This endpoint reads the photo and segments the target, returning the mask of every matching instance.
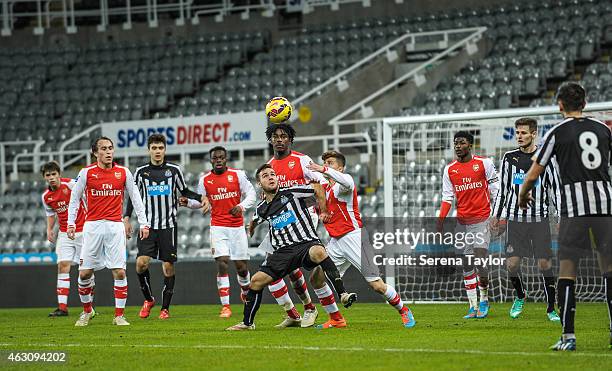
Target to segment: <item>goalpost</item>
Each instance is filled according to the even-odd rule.
[[[476,136],[472,153],[492,158],[499,173],[501,156],[507,151],[517,147],[514,132],[514,121],[521,117],[532,117],[538,120],[538,143],[545,133],[562,119],[557,106],[547,107],[508,109],[479,112],[405,117],[391,117],[383,119],[384,207],[384,217],[408,221],[413,218],[436,217],[440,206],[443,168],[454,158],[453,136],[456,131],[467,130]],[[385,266],[385,273],[388,281],[395,284],[402,298],[409,301],[440,302],[457,302],[466,300],[460,266],[453,274],[439,275],[423,267],[406,265],[402,266]],[[577,301],[603,301],[605,297],[604,284],[594,254],[580,261],[576,289]],[[524,258],[522,266],[522,275],[529,300],[546,301],[540,272],[533,258]],[[513,290],[504,266],[491,269],[489,295],[495,301],[507,301],[513,299]],[[588,104],[585,110],[586,114],[612,124],[612,102]],[[505,257],[504,248],[505,234],[491,240],[489,252],[494,256]],[[553,225],[553,257],[554,273],[558,273],[556,231]],[[448,216],[455,216],[454,208]]]

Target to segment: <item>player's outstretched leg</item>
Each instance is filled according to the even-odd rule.
[[[92,307],[92,292],[94,284],[93,274],[93,270],[84,270],[79,272],[78,286],[78,290],[80,299],[83,306],[83,312],[80,314],[79,318],[75,324],[75,326],[80,327],[87,326],[93,314]]]
[[[322,245],[315,245],[310,248],[308,257],[311,262],[321,267],[327,277],[333,285],[335,290],[340,297],[342,303],[345,308],[349,308],[357,299],[357,295],[354,293],[347,293],[344,286],[341,276],[336,266],[330,258]]]
[[[560,322],[560,318],[555,309],[556,287],[554,274],[552,268],[552,261],[549,259],[539,259],[538,263],[542,275],[544,286],[544,291],[546,296],[547,302],[547,309],[546,311],[548,320],[554,322]]]
[[[336,303],[334,295],[330,287],[325,281],[325,273],[319,265],[312,272],[310,279],[316,294],[321,304],[329,317],[328,321],[320,325],[315,327],[319,329],[338,328],[342,328],[347,326],[346,321],[340,312]],[[303,324],[302,327],[310,327]]]
[[[259,270],[256,274],[254,274],[251,280],[250,288],[246,296],[246,299],[244,304],[243,321],[226,329],[228,331],[255,330],[255,317],[261,303],[262,298],[263,288],[272,282],[273,278],[267,274]]]
[[[312,302],[305,279],[300,269],[296,269],[289,274],[290,281],[294,290],[302,302],[304,306],[304,313],[302,321],[302,327],[309,327],[313,325],[318,315],[318,311]]]
[[[476,318],[478,307],[478,297],[477,295],[478,277],[474,269],[468,271],[464,271],[463,275],[464,279],[464,283],[466,291],[470,306],[468,312],[463,318],[468,319]]]
[[[285,319],[279,324],[274,327],[281,329],[288,327],[298,327],[301,325],[302,319],[300,315],[297,311],[288,293],[288,288],[283,278],[271,283],[268,288],[272,295],[276,300],[279,305],[285,310],[287,315]]]
[[[138,256],[136,263],[136,270],[139,281],[140,287],[144,297],[144,301],[141,309],[139,312],[139,318],[146,318],[150,316],[150,311],[153,307],[155,303],[154,298],[152,294],[151,282],[149,269],[149,265],[150,257],[146,256]]]
[[[401,317],[403,325],[407,328],[411,328],[415,326],[416,322],[412,313],[409,308],[405,306],[400,296],[395,289],[391,286],[385,283],[382,279],[378,278],[378,279],[369,283],[373,290],[380,294],[388,304],[395,308],[397,310]]]

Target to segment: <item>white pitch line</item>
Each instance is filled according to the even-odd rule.
[[[402,353],[443,353],[489,355],[512,356],[559,356],[562,354],[571,354],[571,356],[583,357],[606,358],[612,358],[612,354],[608,353],[604,353],[556,352],[551,351],[547,352],[488,351],[480,350],[454,349],[400,348],[374,348],[352,347],[329,347],[307,346],[286,346],[282,345],[276,346],[259,346],[255,348],[251,346],[237,345],[178,345],[156,344],[134,344],[130,345],[120,344],[82,344],[76,343],[60,344],[40,343],[18,344],[0,343],[1,347],[51,347],[61,349],[62,347],[77,348],[81,347],[102,348],[115,348],[119,347],[124,348],[128,347],[137,348],[164,348],[187,349],[233,349],[250,350],[254,349],[269,350],[292,350],[315,351],[365,352],[377,352]]]

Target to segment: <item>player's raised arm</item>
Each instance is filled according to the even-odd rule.
[[[332,168],[327,166],[323,166],[315,163],[310,163],[307,167],[309,170],[323,174],[328,176],[341,186],[343,192],[351,192],[355,188],[355,184],[352,176],[348,175],[350,174],[343,173]]]
[[[69,238],[74,239],[75,230],[76,224],[75,224],[80,205],[86,186],[87,175],[88,167],[80,171],[73,189],[72,189],[70,201],[68,209],[68,219],[67,223],[68,227],[67,234]]]
[[[144,204],[137,186],[136,185],[132,173],[126,168],[125,170],[126,174],[125,187],[133,204],[134,209],[136,213],[140,227],[141,239],[145,239],[148,235],[148,229],[150,228],[150,224],[147,218]]]

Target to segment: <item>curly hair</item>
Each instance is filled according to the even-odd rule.
[[[296,133],[295,129],[290,125],[288,124],[282,123],[280,124],[273,124],[269,125],[266,129],[266,137],[268,141],[271,141],[272,137],[272,136],[277,129],[283,130],[288,136],[292,144],[296,134]]]

